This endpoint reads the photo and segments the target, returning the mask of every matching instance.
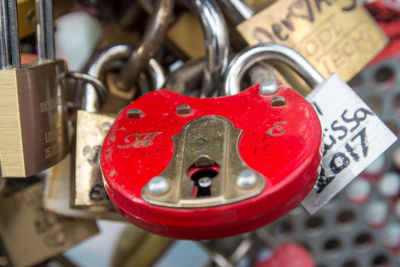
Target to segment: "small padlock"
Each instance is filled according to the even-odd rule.
[[[104,218],[104,213],[110,213],[110,210],[115,211],[105,191],[98,159],[99,157],[101,145],[106,135],[116,116],[115,114],[109,114],[95,113],[105,108],[117,111],[127,104],[127,102],[108,98],[105,102],[109,107],[101,107],[97,104],[98,100],[97,94],[93,95],[92,86],[88,84],[85,89],[83,110],[78,110],[77,114],[75,156],[74,160],[75,168],[72,176],[71,205],[74,209],[84,209],[88,212],[96,213],[100,215]],[[89,73],[99,79],[105,76],[104,74],[116,60],[127,59],[133,50],[131,46],[127,45],[114,45],[102,51],[89,68]],[[150,75],[152,82],[153,89],[156,90],[160,88],[165,81],[164,73],[159,63],[155,60],[151,59],[146,70]]]
[[[1,37],[0,106],[0,134],[2,138],[0,144],[1,172],[2,177],[27,177],[50,167],[60,161],[67,153],[68,139],[65,112],[65,97],[62,87],[62,77],[66,70],[64,62],[60,60],[54,60],[54,46],[52,8],[51,1],[38,1],[38,14],[39,22],[37,32],[37,41],[39,62],[20,66],[20,54],[17,18],[16,1],[2,1],[1,6],[1,17],[2,33]]]
[[[43,204],[46,210],[62,215],[80,218],[119,220],[124,218],[114,209],[105,192],[101,179],[99,167],[92,171],[98,165],[96,156],[90,149],[86,149],[89,163],[85,160],[78,165],[78,168],[85,170],[77,173],[85,175],[84,177],[78,177],[83,180],[81,184],[81,191],[76,192],[76,181],[74,164],[76,160],[72,152],[56,165],[50,168],[46,174],[45,185],[43,196]],[[87,74],[72,72],[68,72],[67,78],[71,78],[81,80],[94,86],[98,97],[92,97],[91,100],[102,104],[106,101],[107,90],[97,78]],[[97,203],[103,200],[104,206],[100,206],[90,207],[85,206],[75,207],[75,201],[78,197],[82,198],[82,186],[85,191],[83,196],[93,200]],[[96,142],[96,138],[102,139],[101,135],[98,136],[85,132],[90,141]],[[97,133],[96,124],[88,125],[93,132]],[[77,111],[77,121],[79,121],[81,109]],[[78,123],[76,134],[81,130]],[[110,120],[109,126],[114,119],[111,117],[107,120]],[[88,166],[84,164],[89,164],[89,170],[87,170]],[[85,93],[91,94],[90,90]],[[95,119],[102,116],[98,115]],[[77,196],[79,192],[81,195]]]
[[[126,218],[143,229],[162,235],[178,238],[197,239],[213,239],[250,231],[278,218],[300,203],[312,188],[318,176],[321,157],[321,126],[317,115],[312,106],[296,92],[284,86],[266,82],[261,85],[256,85],[234,96],[214,98],[197,98],[184,96],[168,90],[155,91],[145,95],[133,102],[121,112],[110,129],[103,144],[100,157],[105,186],[110,198]]]

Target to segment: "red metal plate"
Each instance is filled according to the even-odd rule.
[[[319,120],[312,106],[297,93],[291,89],[281,86],[276,94],[264,97],[258,93],[258,84],[234,96],[202,99],[180,95],[169,90],[154,91],[129,104],[118,116],[105,139],[101,153],[101,166],[107,191],[111,199],[123,215],[137,226],[154,233],[177,238],[196,239],[212,239],[242,233],[252,230],[276,219],[296,206],[312,188],[318,175],[318,168],[321,158],[321,128]],[[180,133],[184,125],[194,119],[209,115],[223,116],[232,122],[234,127],[243,131],[239,139],[238,148],[242,160],[251,168],[264,176],[266,184],[264,190],[259,194],[251,198],[230,204],[204,208],[174,208],[157,206],[147,203],[141,196],[142,189],[151,179],[163,172],[170,162],[174,152],[173,136]],[[279,107],[271,107],[271,99],[275,96],[284,96],[287,104]],[[140,109],[144,113],[140,119],[127,119],[127,112],[131,109]],[[193,109],[189,115],[176,115],[176,107],[187,104]]]

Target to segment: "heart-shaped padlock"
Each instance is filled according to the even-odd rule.
[[[105,139],[101,153],[101,165],[106,189],[111,199],[122,214],[135,225],[154,233],[177,238],[196,239],[213,239],[250,231],[276,219],[300,203],[312,188],[318,176],[318,169],[321,159],[321,125],[313,107],[296,92],[280,85],[274,94],[265,94],[255,85],[236,95],[216,98],[199,98],[184,96],[168,90],[154,91],[129,104],[118,116]]]

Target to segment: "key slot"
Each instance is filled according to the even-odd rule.
[[[213,179],[219,174],[220,170],[219,165],[211,160],[207,157],[201,157],[187,169],[187,177],[193,181],[193,186],[192,197],[201,197],[212,196],[212,191]]]

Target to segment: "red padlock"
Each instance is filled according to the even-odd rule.
[[[236,95],[216,98],[198,98],[181,95],[168,90],[154,91],[129,104],[118,116],[105,139],[101,153],[101,165],[106,189],[112,201],[123,215],[134,224],[153,233],[176,238],[195,239],[212,239],[247,232],[273,221],[299,204],[312,188],[317,178],[322,151],[321,138],[322,134],[319,119],[312,106],[297,92],[280,85],[274,94],[263,93],[258,84]]]

